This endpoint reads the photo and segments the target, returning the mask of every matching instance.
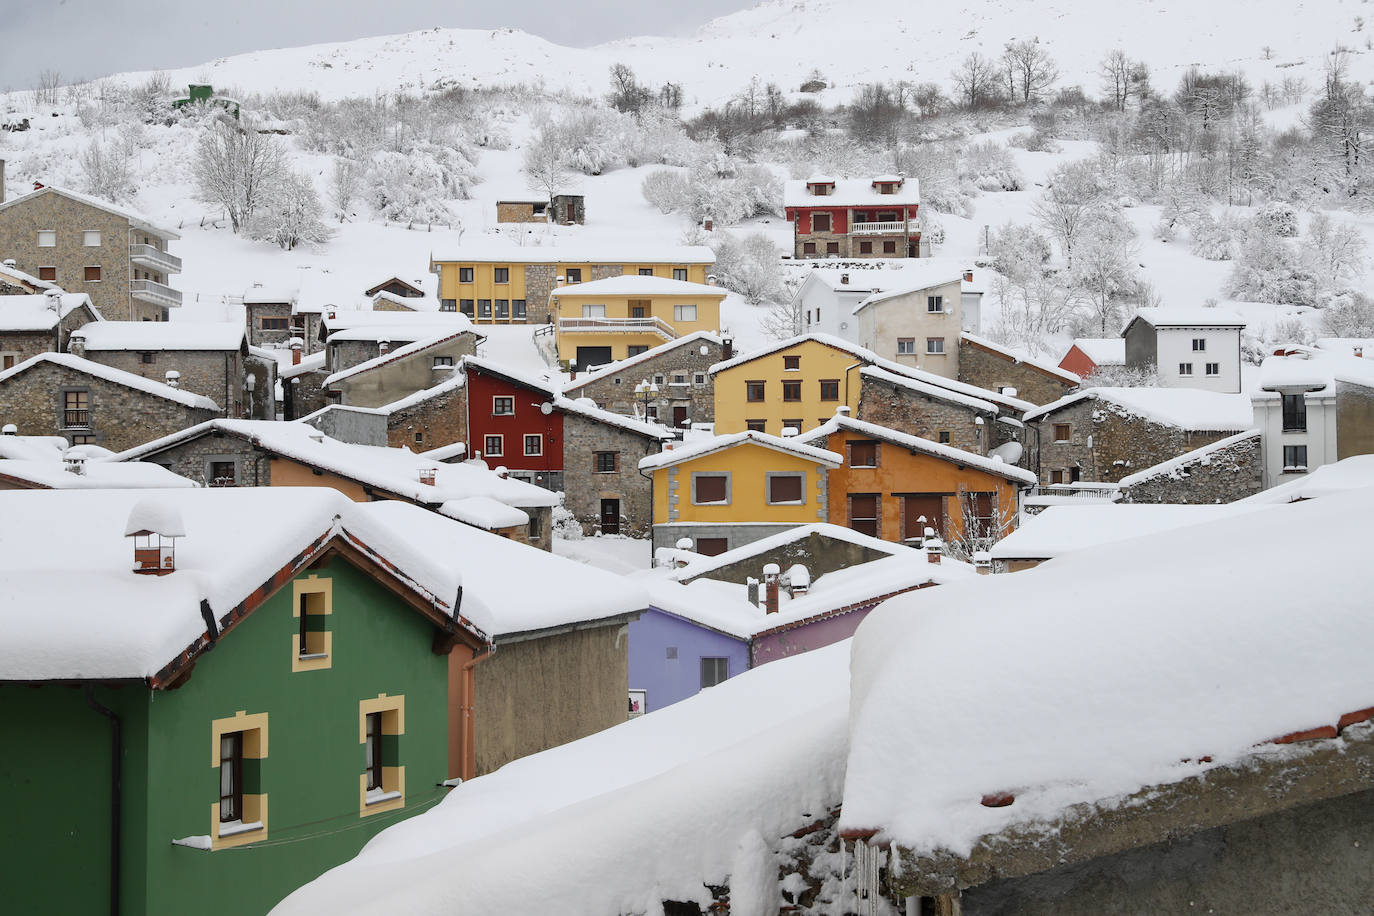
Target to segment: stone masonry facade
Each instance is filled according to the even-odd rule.
[[[116,451],[121,451],[214,418],[219,414],[208,409],[191,407],[159,396],[44,361],[0,383],[0,423],[16,423],[20,435],[60,435],[72,442],[85,441]],[[86,399],[85,425],[68,424],[64,405],[66,392],[85,392]]]
[[[1134,416],[1107,402],[1091,398],[1084,398],[1032,421],[1039,434],[1038,471],[1042,485],[1055,482],[1072,483],[1070,470],[1077,468],[1080,482],[1116,483],[1125,477],[1242,431],[1190,431]],[[1068,427],[1066,440],[1056,441],[1056,425]],[[1056,481],[1052,473],[1057,470],[1063,472],[1063,479]]]
[[[458,442],[467,442],[467,401],[465,387],[459,386],[444,391],[410,406],[392,411],[387,418],[387,443],[393,447],[407,447],[416,452],[425,451]]]
[[[7,331],[0,328],[0,359],[0,370],[19,363],[35,355],[45,352],[68,352],[71,333],[95,319],[93,311],[83,304],[60,319],[54,329],[38,331]]]
[[[1263,489],[1263,451],[1261,434],[1257,431],[1240,440],[1220,448],[1203,448],[1198,455],[1182,462],[1171,462],[1169,467],[1123,488],[1123,502],[1136,503],[1211,504],[1228,503],[1253,495]]]
[[[532,202],[507,202],[503,201],[496,204],[497,223],[548,223],[547,208],[536,216]]]
[[[270,455],[245,439],[213,430],[207,434],[169,446],[153,454],[144,456],[141,460],[161,465],[180,475],[205,486],[226,485],[227,476],[217,482],[211,465],[220,465],[219,471],[223,471],[226,464],[233,463],[232,486],[270,486]]]
[[[211,399],[223,408],[227,417],[242,418],[246,415],[244,354],[238,350],[220,351],[198,350],[165,350],[145,351],[115,350],[101,351],[85,349],[83,355],[92,361],[115,368],[164,384],[167,371],[180,372],[179,388]]]
[[[527,304],[527,324],[545,324],[551,321],[550,297],[556,285],[557,264],[525,264],[525,288]]]
[[[1020,363],[971,343],[961,337],[958,349],[958,380],[994,392],[1007,387],[1016,388],[1016,398],[1039,405],[1051,403],[1073,391],[1076,386],[1025,363]]]
[[[568,411],[564,414],[563,479],[565,506],[581,524],[585,534],[602,533],[602,500],[619,500],[619,533],[635,537],[646,537],[652,528],[652,481],[637,473],[640,459],[661,451],[658,440]],[[615,453],[615,471],[597,471],[597,453]]]
[[[715,341],[697,339],[688,344],[624,367],[623,371],[609,371],[586,382],[573,381],[564,391],[570,397],[590,397],[604,409],[627,416],[635,416],[636,409],[643,410],[643,401],[634,391],[636,385],[646,379],[657,382],[660,388],[660,398],[649,402],[657,408],[659,422],[673,424],[674,407],[686,407],[688,423],[709,423],[714,421],[714,391],[713,378],[708,371],[711,365],[722,360],[722,345]],[[702,346],[707,349],[706,355],[701,355]]]
[[[332,403],[323,384],[329,373],[325,370],[299,373],[282,380],[284,397],[283,407],[284,419],[300,419]]]
[[[983,414],[969,407],[936,398],[888,381],[864,376],[862,382],[857,419],[938,442],[941,430],[951,433],[948,445],[978,454],[987,454],[989,447],[987,438],[994,425],[992,416]],[[983,425],[975,422],[982,415]]]

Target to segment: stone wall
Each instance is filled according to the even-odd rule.
[[[329,373],[340,372],[379,356],[381,352],[379,343],[374,340],[347,340],[345,341],[330,341],[327,346],[328,350],[326,365]],[[405,344],[400,342],[397,347]]]
[[[250,344],[261,347],[277,344],[285,344],[294,334],[291,328],[291,303],[252,303],[245,305],[245,320]],[[285,319],[287,327],[280,329],[265,329],[261,327],[261,318]]]
[[[334,383],[331,387],[339,393],[341,403],[362,407],[381,407],[449,381],[465,356],[475,354],[476,334],[464,332],[406,355],[384,359],[380,363]],[[448,366],[435,367],[435,359],[448,357]]]
[[[601,500],[615,499],[620,501],[620,534],[636,537],[647,536],[652,525],[652,481],[637,472],[640,459],[660,452],[659,441],[570,412],[564,414],[563,479],[565,506],[581,524],[585,534],[601,533]],[[595,452],[618,452],[617,470],[613,472],[596,472],[595,467]]]
[[[172,350],[148,351],[153,361],[143,362],[143,352],[126,350],[99,351],[87,349],[83,354],[87,359],[165,384],[167,371],[180,372],[179,388],[214,400],[224,411],[226,417],[239,418],[244,416],[244,375],[240,351]]]
[[[0,423],[16,423],[19,435],[62,435],[71,440],[73,436],[88,436],[93,443],[115,451],[122,451],[218,416],[213,410],[190,407],[165,398],[79,372],[66,367],[43,362],[0,383]],[[89,428],[70,428],[64,425],[64,393],[67,389],[84,391],[88,393]]]
[[[266,454],[245,439],[215,430],[197,438],[172,445],[146,457],[141,460],[165,466],[174,472],[207,487],[212,483],[210,464],[216,462],[234,462],[234,486],[270,486],[270,462]]]
[[[1262,437],[1258,431],[1242,440],[1220,448],[1203,449],[1203,453],[1179,462],[1168,462],[1170,466],[1122,489],[1123,501],[1137,503],[1167,503],[1200,504],[1228,503],[1260,492],[1263,488],[1263,460]]]
[[[776,562],[784,573],[790,566],[799,563],[806,567],[814,580],[821,575],[891,556],[891,552],[879,550],[873,547],[831,537],[812,531],[807,536],[793,540],[731,564],[717,568],[694,578],[707,577],[714,580],[742,584],[750,577],[761,580],[763,565]],[[912,560],[923,559],[920,555],[912,552]]]
[[[627,720],[628,675],[627,624],[618,620],[608,625],[593,625],[545,637],[509,642],[498,639],[495,653],[475,667],[475,692],[476,773],[480,775],[493,771],[512,760],[589,735]]]
[[[724,538],[728,550],[749,544],[761,539],[785,532],[797,527],[797,523],[703,523],[676,522],[653,525],[652,547],[655,551],[663,547],[674,548],[678,540],[684,538]]]
[[[396,447],[408,447],[415,451],[425,451],[458,442],[467,442],[467,403],[465,387],[459,386],[442,392],[408,407],[392,411],[386,418],[387,444]]]
[[[298,374],[282,380],[284,400],[283,407],[284,418],[288,420],[301,418],[310,414],[333,402],[327,395],[323,385],[324,380],[329,374],[326,369]]]
[[[551,264],[525,264],[525,289],[527,304],[527,324],[544,324],[549,322],[551,314],[550,303],[550,296],[556,285],[557,267]]]
[[[40,353],[49,352],[62,352],[58,347],[60,336],[57,329],[45,331],[10,331],[0,332],[0,355],[10,356],[12,365],[16,365]],[[5,367],[0,363],[0,370]]]
[[[244,393],[245,415],[253,419],[275,420],[277,416],[276,389],[278,364],[274,358],[261,357],[250,354],[244,362],[245,376],[245,388]],[[248,391],[246,385],[246,377],[252,377],[254,381],[252,392]]]
[[[1356,455],[1374,453],[1374,389],[1337,381],[1336,391],[1337,460]]]
[[[532,204],[527,202],[498,202],[496,206],[498,223],[548,223],[547,213],[541,213],[536,215]]]
[[[17,269],[39,278],[41,267],[56,267],[56,277],[51,281],[70,293],[86,293],[104,318],[112,320],[136,320],[141,316],[131,312],[129,244],[133,241],[127,219],[55,193],[48,193],[0,212],[0,253],[15,260]],[[57,230],[56,247],[37,247],[39,230]],[[86,247],[83,243],[83,231],[94,230],[101,232],[100,246]],[[92,283],[85,280],[86,266],[101,266],[101,279]]]
[[[981,414],[972,408],[934,397],[885,380],[861,376],[861,390],[856,419],[939,442],[938,433],[946,430],[951,434],[949,444],[954,447],[979,454],[986,454],[989,448],[987,440],[993,417]],[[983,425],[976,422],[979,416],[983,416]]]
[[[1047,404],[1064,397],[1077,387],[1025,363],[1020,363],[961,338],[959,343],[958,380],[995,392],[1004,387],[1015,387],[1017,398],[1039,405]]]
[[[722,360],[722,344],[707,340],[694,340],[691,344],[671,349],[659,355],[638,361],[621,372],[608,373],[604,376],[579,386],[575,380],[564,392],[570,397],[590,397],[602,408],[627,416],[634,416],[637,407],[642,410],[644,401],[635,395],[634,388],[640,381],[661,376],[660,393],[668,396],[649,402],[658,407],[658,419],[667,425],[672,422],[674,406],[687,406],[689,423],[708,423],[714,421],[714,378],[707,373],[710,366]],[[674,372],[686,374],[688,384],[684,386],[670,385]],[[697,385],[694,380],[697,375],[705,376],[703,384]],[[707,355],[700,354],[703,346],[707,349]]]

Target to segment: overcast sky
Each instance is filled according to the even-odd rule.
[[[436,27],[489,28],[506,26],[526,30],[562,45],[586,46],[638,34],[685,34],[715,16],[753,6],[754,0],[534,0],[232,0],[221,3],[186,0],[0,0],[0,32],[5,52],[0,55],[0,91],[33,87],[41,70],[58,70],[66,83],[125,71],[180,68],[243,52],[346,40]]]

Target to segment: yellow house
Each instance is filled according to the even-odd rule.
[[[724,434],[747,430],[778,435],[786,428],[812,430],[833,417],[838,406],[846,405],[856,412],[861,391],[860,368],[876,361],[876,355],[827,335],[813,334],[789,339],[768,348],[735,357],[711,367],[715,404],[715,433]]]
[[[799,525],[826,520],[828,508],[828,473],[842,464],[844,456],[796,440],[752,432],[738,432],[680,446],[643,459],[639,464],[640,473],[653,475],[654,548],[675,546],[680,537],[693,539],[696,551],[713,555]]]
[[[598,249],[571,247],[488,247],[468,247],[451,253],[430,255],[430,271],[438,275],[441,310],[462,312],[478,323],[543,324],[551,320],[551,294],[560,287],[625,275],[643,275],[703,284],[714,261],[714,253],[705,246],[666,247],[637,252],[613,247]]]
[[[716,286],[644,275],[626,275],[557,288],[552,295],[558,360],[579,370],[632,357],[669,341],[698,332],[718,333],[720,322],[720,308],[727,291]]]

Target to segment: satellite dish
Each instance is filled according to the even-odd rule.
[[[546,416],[551,415],[554,409],[552,403],[546,401],[540,404],[540,410],[542,414]]]

